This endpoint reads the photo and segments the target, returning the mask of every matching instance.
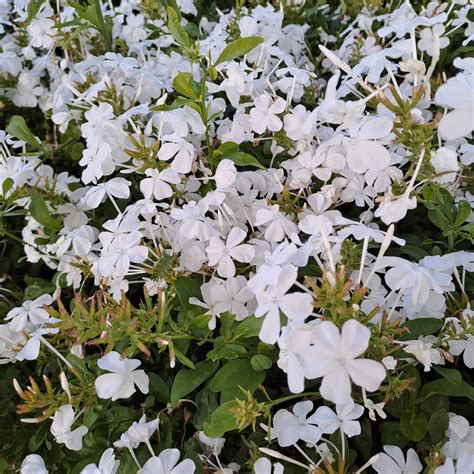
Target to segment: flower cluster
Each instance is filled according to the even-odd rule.
[[[216,9],[191,0],[88,2],[6,0],[0,6],[0,118],[5,119],[0,132],[0,237],[2,245],[0,300],[0,362],[11,392],[0,402],[10,417],[13,388],[19,398],[20,430],[11,429],[0,466],[27,474],[48,472],[169,474],[255,472],[363,473],[370,468],[381,474],[474,472],[473,420],[466,405],[450,397],[474,400],[469,370],[474,368],[473,278],[474,204],[474,59],[474,7],[470,1],[283,1],[278,6],[238,1],[233,7],[220,0]]]

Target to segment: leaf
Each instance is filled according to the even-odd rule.
[[[189,36],[185,29],[181,26],[180,21],[176,12],[172,7],[168,6],[167,10],[168,14],[168,28],[170,33],[177,42],[182,46],[186,48],[189,48],[191,44],[190,41]]]
[[[472,210],[471,205],[467,200],[462,200],[457,203],[457,213],[455,219],[455,225],[457,226],[461,226],[467,219],[471,214]]]
[[[244,152],[237,151],[239,152],[233,152],[223,155],[222,159],[228,159],[234,162],[235,165],[240,166],[249,166],[258,168],[262,169],[266,169],[256,158],[251,155]]]
[[[445,379],[454,384],[460,384],[462,381],[462,376],[460,372],[458,370],[441,367],[433,366],[434,371],[435,371],[444,377]]]
[[[42,150],[43,148],[40,142],[36,138],[27,125],[23,117],[16,115],[11,118],[9,123],[5,131],[14,137],[27,143],[33,147],[37,149]]]
[[[265,372],[255,372],[247,359],[239,359],[227,362],[215,375],[210,386],[211,391],[216,392],[221,392],[221,402],[225,402],[236,398],[243,397],[242,389],[247,390],[253,393],[263,381],[265,377]]]
[[[420,412],[412,411],[405,412],[400,421],[400,426],[403,433],[406,437],[412,441],[421,441],[426,435],[428,422],[426,417],[424,413]]]
[[[201,294],[200,285],[197,281],[189,277],[178,277],[175,281],[174,288],[180,302],[184,309],[195,306],[189,303],[189,299],[192,297],[201,298]]]
[[[232,42],[226,46],[218,58],[215,64],[216,65],[235,59],[242,56],[246,54],[252,50],[264,41],[264,39],[260,37],[254,36],[250,36],[248,37],[240,38]]]
[[[234,339],[243,338],[256,337],[259,333],[263,322],[263,318],[258,318],[253,315],[248,317],[238,325],[234,332]]]
[[[218,368],[220,364],[209,361],[203,361],[196,364],[194,369],[181,369],[176,376],[173,383],[171,391],[170,400],[173,405],[177,405],[180,399],[194,390],[211,376]]]
[[[89,25],[91,27],[98,31],[102,36],[109,52],[113,49],[113,41],[112,28],[113,26],[112,19],[108,16],[104,18],[102,12],[100,0],[89,0],[89,5],[86,6],[75,2],[71,2],[70,5],[74,7],[79,18],[85,20]]]
[[[149,374],[150,390],[150,394],[154,396],[156,400],[157,400],[163,403],[167,403],[170,398],[169,388],[165,381],[156,373],[150,372]]]
[[[27,14],[26,24],[28,24],[33,20],[43,4],[45,0],[30,0],[27,7],[27,11],[28,15]]]
[[[14,184],[14,180],[12,178],[8,177],[4,179],[2,185],[2,194],[4,198],[12,188]]]
[[[444,395],[454,397],[466,397],[474,401],[474,387],[463,381],[459,384],[455,384],[446,379],[439,379],[434,381],[424,384],[418,395],[417,403],[421,403],[433,394]]]
[[[432,414],[429,420],[427,429],[433,442],[436,443],[440,441],[444,437],[445,433],[448,428],[449,424],[449,418],[447,410],[443,408],[437,411]]]
[[[194,80],[192,74],[187,72],[179,72],[174,79],[172,84],[175,91],[184,96],[188,98],[196,100],[199,99],[201,92],[201,87],[199,83]]]
[[[175,349],[175,355],[178,360],[184,365],[192,369],[196,368],[195,367],[194,363],[180,351]]]
[[[217,395],[209,390],[205,389],[197,393],[195,400],[198,407],[197,411],[193,416],[192,421],[194,425],[198,430],[202,430],[205,423],[210,417],[212,413],[218,406],[217,399]]]
[[[264,355],[260,354],[258,354],[253,356],[250,360],[251,365],[253,369],[257,372],[261,372],[270,368],[271,368],[272,364],[272,360],[268,357]]]
[[[402,336],[401,340],[416,340],[420,336],[425,335],[429,335],[433,334],[439,330],[443,325],[443,320],[434,318],[420,318],[405,322],[402,326],[404,328],[408,328],[410,332]]]
[[[392,445],[399,446],[402,450],[409,442],[408,438],[404,435],[401,429],[399,422],[384,422],[382,425],[382,445]]]
[[[237,422],[230,410],[237,406],[235,399],[222,404],[212,413],[208,421],[204,425],[204,432],[206,436],[214,438],[222,437],[227,432],[237,428]]]
[[[60,222],[52,216],[51,212],[48,208],[44,199],[37,191],[32,191],[31,194],[31,204],[30,202],[29,210],[34,219],[42,225],[48,230],[59,230],[61,226]]]

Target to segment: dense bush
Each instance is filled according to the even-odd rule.
[[[474,327],[473,321],[474,147],[470,140],[474,129],[474,8],[468,0],[433,1],[313,0],[271,4],[162,0],[82,1],[4,0],[0,2],[0,238],[1,242],[0,333],[0,472],[112,474],[119,473],[165,474],[218,473],[409,473],[464,474],[474,472]]]

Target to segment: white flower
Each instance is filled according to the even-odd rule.
[[[380,474],[417,474],[421,472],[423,468],[418,456],[414,450],[410,448],[407,452],[406,462],[402,450],[397,446],[385,445],[384,448],[385,453],[379,453],[378,458],[373,465],[375,471]]]
[[[348,146],[346,155],[348,167],[355,173],[364,173],[368,170],[380,171],[389,166],[390,162],[390,155],[386,148],[381,144],[374,140],[386,137],[391,131],[393,124],[390,120],[384,117],[374,117],[366,120],[355,134],[352,143]]]
[[[313,312],[313,299],[310,294],[299,292],[287,293],[295,283],[297,276],[297,268],[292,265],[288,265],[283,269],[278,282],[274,285],[270,286],[264,291],[256,295],[258,306],[254,313],[256,317],[266,316],[262,325],[259,336],[261,340],[269,344],[274,344],[278,339],[280,332],[280,311],[293,321],[303,322]]]
[[[167,161],[174,157],[170,168],[176,172],[185,174],[191,171],[195,151],[193,145],[181,138],[172,136],[163,137],[167,142],[162,144],[158,152],[158,158],[161,160]]]
[[[299,393],[304,390],[305,370],[305,362],[311,364],[311,351],[309,351],[313,328],[307,324],[301,324],[294,326],[287,326],[283,328],[278,343],[280,350],[277,365],[288,375],[288,386],[291,392],[295,393]]]
[[[34,454],[30,454],[25,457],[21,465],[20,474],[48,474],[48,471],[46,467],[43,459],[40,455]]]
[[[55,32],[54,25],[54,21],[48,18],[39,18],[32,21],[28,26],[28,32],[31,38],[31,46],[38,48],[43,48],[48,49],[54,44],[54,40],[53,36]]]
[[[262,457],[255,462],[253,467],[255,474],[284,474],[284,466],[280,463],[276,463],[272,466],[271,461],[266,458]]]
[[[241,244],[244,240],[246,236],[246,232],[235,226],[230,232],[227,237],[225,245],[219,237],[215,236],[211,237],[208,245],[207,252],[209,260],[209,265],[213,266],[217,265],[217,273],[224,278],[229,278],[235,276],[235,267],[234,260],[244,263],[251,262],[255,254],[253,247],[248,244]]]
[[[162,171],[150,168],[145,171],[145,175],[149,177],[140,181],[140,189],[146,199],[151,199],[152,195],[157,201],[170,197],[173,193],[173,188],[167,183],[176,184],[180,183],[180,177],[173,169],[167,168]]]
[[[107,448],[101,456],[98,467],[94,464],[89,464],[83,468],[80,472],[80,474],[115,474],[117,471],[120,463],[121,462],[115,459],[113,448]]]
[[[306,378],[323,378],[320,388],[321,395],[326,399],[338,404],[346,403],[351,397],[351,379],[354,384],[362,387],[371,392],[377,390],[385,377],[385,369],[381,363],[368,359],[357,359],[367,350],[371,334],[370,329],[353,319],[345,322],[340,333],[336,325],[329,321],[323,321],[315,327],[313,337],[313,357],[310,363],[306,364]]]
[[[444,274],[441,270],[437,273],[429,269],[422,265],[399,258],[395,257],[385,257],[384,261],[388,263],[391,267],[385,274],[385,280],[390,289],[395,290],[410,290],[411,299],[415,305],[422,305],[428,301],[431,290],[438,294],[443,294],[443,289],[440,284],[438,274],[441,278]]]
[[[444,360],[439,349],[433,348],[433,344],[428,342],[424,342],[421,340],[416,341],[407,341],[403,342],[404,345],[403,350],[407,353],[412,354],[424,367],[424,371],[426,372],[430,371],[432,364],[444,364]]]
[[[340,429],[349,437],[355,436],[361,433],[361,426],[359,421],[354,421],[362,416],[364,409],[361,405],[355,404],[353,400],[349,399],[345,404],[336,404],[336,413],[330,408],[326,406],[322,406],[317,409],[314,415],[314,419],[317,424],[323,433],[327,434],[331,434]]]
[[[147,258],[148,250],[147,246],[139,245],[143,235],[139,231],[135,231],[128,234],[120,234],[107,245],[103,249],[102,254],[98,263],[98,270],[102,276],[114,276],[118,278],[124,275],[128,272],[131,263],[141,263]]]
[[[136,370],[142,363],[137,359],[122,359],[119,353],[112,351],[98,360],[98,367],[113,373],[99,376],[95,382],[95,386],[97,394],[100,398],[110,398],[114,401],[120,398],[127,398],[136,392],[135,384],[143,394],[148,394],[149,378],[143,370]]]
[[[130,194],[129,186],[130,187],[132,183],[124,178],[112,178],[106,182],[97,185],[91,188],[84,196],[83,201],[92,209],[96,209],[101,203],[105,196],[111,197],[115,197],[123,199],[128,198]]]
[[[430,161],[437,173],[442,173],[441,176],[435,178],[435,181],[441,183],[447,183],[455,181],[456,177],[456,173],[460,168],[458,161],[457,154],[454,150],[444,147],[440,147],[436,152],[432,154]]]
[[[154,456],[149,459],[142,468],[141,474],[193,474],[195,471],[195,465],[193,461],[188,458],[177,464],[180,457],[180,453],[178,449],[166,449],[161,452],[159,456]]]
[[[421,51],[425,51],[430,56],[435,56],[439,55],[439,50],[447,47],[450,42],[449,38],[442,36],[445,31],[445,26],[441,24],[437,24],[430,28],[426,28],[421,31],[420,35],[420,39],[418,42],[418,47]]]
[[[199,431],[198,434],[199,441],[201,442],[212,449],[215,456],[219,456],[225,443],[225,438],[212,438],[205,435],[203,431]]]
[[[11,329],[16,332],[21,332],[30,324],[36,327],[49,319],[49,315],[47,311],[44,307],[52,304],[53,298],[49,295],[43,295],[33,300],[27,300],[23,302],[22,306],[13,309],[9,311],[5,319],[6,320],[12,320],[10,324]]]
[[[408,210],[415,209],[417,205],[417,201],[415,197],[410,197],[408,193],[405,193],[398,197],[393,196],[389,191],[382,202],[375,212],[375,217],[379,217],[387,225],[400,221],[406,216]]]
[[[313,402],[309,401],[303,401],[295,404],[293,408],[293,413],[285,409],[280,410],[273,416],[273,427],[271,431],[272,438],[277,438],[278,444],[283,447],[287,447],[297,443],[300,440],[310,443],[316,444],[320,439],[322,434],[319,428],[316,413],[308,417],[309,412],[313,409]]]
[[[449,140],[457,139],[466,136],[474,130],[474,96],[473,92],[474,84],[474,74],[468,74],[461,73],[451,78],[437,90],[435,98],[436,103],[450,109],[454,109],[442,117],[438,129],[442,138]]]
[[[71,432],[71,429],[74,419],[75,414],[71,405],[67,404],[60,407],[54,415],[52,424],[50,429],[57,443],[65,444],[68,449],[78,451],[82,449],[83,436],[88,432],[88,428],[85,426],[81,426]]]
[[[219,163],[216,169],[214,177],[216,182],[216,187],[218,190],[227,188],[233,185],[237,177],[237,170],[235,166],[234,162],[228,159],[222,159]]]
[[[254,131],[260,134],[264,133],[267,129],[273,132],[281,130],[283,124],[278,115],[285,111],[286,105],[286,101],[279,96],[274,102],[270,95],[265,93],[257,97],[254,100],[255,107],[250,110],[250,122]]]

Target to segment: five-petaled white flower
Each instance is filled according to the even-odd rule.
[[[386,374],[384,366],[379,362],[369,359],[362,359],[358,358],[368,349],[371,333],[370,329],[354,319],[344,322],[341,332],[333,322],[323,321],[315,328],[312,341],[314,345],[312,349],[313,357],[310,363],[306,364],[306,376],[310,379],[323,377],[320,389],[321,395],[326,399],[338,404],[346,404],[351,397],[351,379],[354,384],[362,387],[369,391],[374,391],[378,389]]]
[[[248,244],[241,244],[247,235],[245,231],[235,226],[230,232],[227,237],[225,245],[218,236],[211,237],[207,250],[207,254],[209,259],[209,266],[217,265],[217,273],[224,278],[229,278],[235,275],[236,269],[233,260],[244,263],[248,263],[252,261],[255,253],[254,248]]]
[[[44,307],[50,305],[54,299],[49,295],[43,295],[33,300],[27,300],[23,302],[22,306],[11,309],[5,319],[8,320],[12,320],[10,324],[11,329],[16,332],[19,332],[23,330],[30,324],[36,327],[49,319],[49,314]]]
[[[98,367],[113,373],[101,375],[96,379],[95,384],[97,395],[101,398],[116,400],[120,398],[127,398],[136,392],[135,384],[142,393],[147,394],[149,389],[149,379],[144,370],[136,370],[142,363],[137,359],[130,359],[122,358],[119,353],[112,351],[98,360]]]
[[[52,424],[50,429],[57,443],[65,444],[68,449],[76,451],[82,450],[83,437],[88,431],[87,426],[81,426],[72,431],[71,428],[75,420],[74,419],[75,415],[72,407],[69,403],[59,408],[54,415]]]

